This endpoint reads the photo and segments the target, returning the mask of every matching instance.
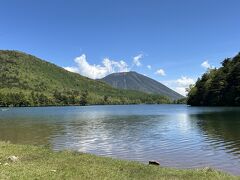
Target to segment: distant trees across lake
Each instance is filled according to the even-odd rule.
[[[218,69],[210,69],[204,74],[199,78],[194,86],[190,87],[188,95],[187,104],[195,106],[240,106],[240,52],[238,55],[232,58],[227,58],[222,62],[222,66]]]
[[[14,106],[12,107],[34,106],[53,106],[76,105],[80,105],[82,106],[89,105],[120,104],[139,104],[144,103],[155,104],[170,103],[170,101],[166,98],[159,98],[159,96],[155,96],[155,98],[153,94],[152,98],[147,96],[140,99],[130,99],[126,97],[113,97],[105,95],[101,97],[98,97],[93,94],[88,94],[90,93],[86,90],[82,92],[76,91],[65,92],[61,92],[56,90],[53,94],[48,95],[42,94],[44,93],[33,92],[33,91],[29,93],[18,92],[0,93],[0,106],[5,107]]]
[[[56,105],[86,105],[87,103],[87,96],[86,92],[85,92],[81,94],[80,92],[76,92],[62,93],[58,91],[54,92],[53,96],[47,96],[42,93],[36,93],[32,91],[31,93],[25,94],[21,92],[17,92],[13,93],[13,92],[2,94],[4,93],[0,93],[0,106],[15,106],[19,107],[24,106],[37,106]]]

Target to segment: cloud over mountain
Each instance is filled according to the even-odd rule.
[[[166,74],[164,70],[163,69],[159,69],[154,73],[161,76],[165,76]]]
[[[83,54],[80,56],[75,58],[75,60],[76,66],[72,67],[63,67],[67,70],[73,72],[78,73],[82,75],[93,79],[97,79],[102,78],[109,74],[117,72],[127,72],[130,70],[127,63],[125,61],[121,60],[120,61],[112,60],[108,58],[104,58],[101,65],[91,64],[87,61],[87,58],[85,54]]]
[[[142,65],[141,62],[142,57],[143,59],[143,54],[140,54],[134,57],[133,58],[133,64],[137,66],[141,66]]]

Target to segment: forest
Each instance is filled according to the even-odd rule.
[[[240,53],[232,58],[228,58],[221,62],[222,66],[217,69],[210,69],[205,73],[197,81],[195,85],[191,85],[188,90],[188,94],[187,103],[188,105],[197,106],[240,106]]]

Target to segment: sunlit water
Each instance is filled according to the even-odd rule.
[[[183,105],[127,105],[123,106],[99,106],[77,107],[53,107],[31,108],[12,108],[8,109],[4,108],[0,109],[0,140],[9,141],[13,143],[43,145],[49,145],[55,150],[69,149],[117,158],[139,161],[146,163],[150,160],[156,160],[160,162],[162,166],[181,168],[197,168],[209,166],[235,174],[240,175],[240,108],[208,107],[190,107]]]

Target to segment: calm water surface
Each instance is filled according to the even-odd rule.
[[[240,175],[240,108],[208,107],[189,107],[185,105],[126,105],[124,106],[100,106],[78,107],[53,107],[31,108],[20,108],[0,109],[0,140],[9,141],[15,143],[41,145],[49,145],[56,150],[69,149],[117,158],[139,161],[147,163],[150,160],[159,160],[162,166],[167,166],[179,168],[196,168],[208,166],[229,172],[233,174]]]

